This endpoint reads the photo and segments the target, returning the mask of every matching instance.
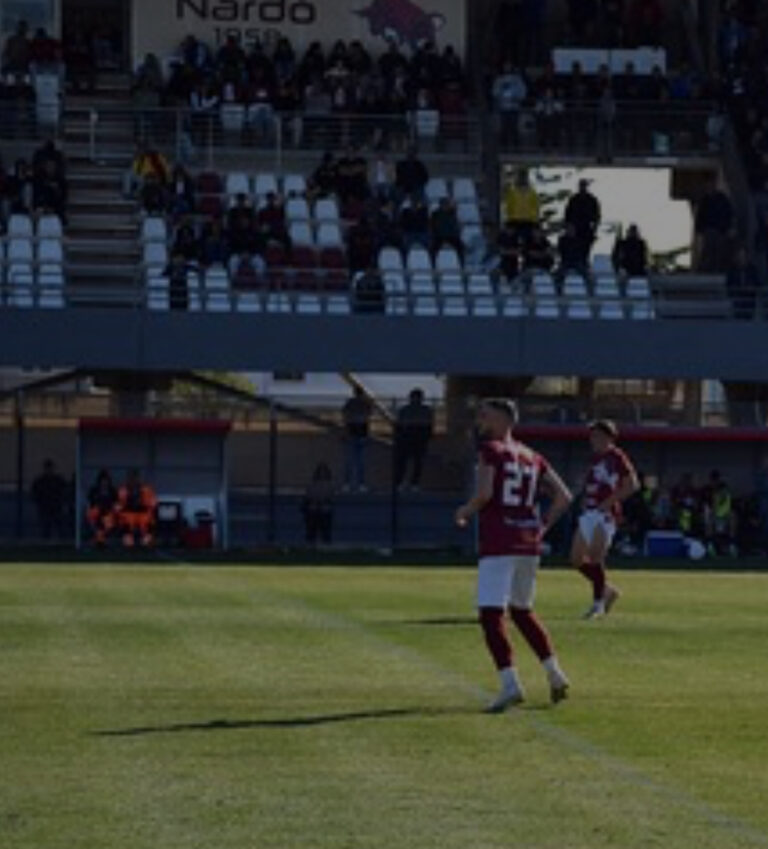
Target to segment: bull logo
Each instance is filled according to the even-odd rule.
[[[367,8],[354,10],[354,14],[368,20],[371,35],[394,39],[401,46],[406,44],[415,50],[423,41],[434,41],[438,32],[446,23],[446,16],[440,13],[428,13],[412,0],[373,0]]]

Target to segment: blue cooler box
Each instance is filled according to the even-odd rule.
[[[685,536],[679,531],[650,531],[645,535],[644,550],[645,556],[652,557],[661,557],[670,558],[685,557],[686,553],[685,542]]]

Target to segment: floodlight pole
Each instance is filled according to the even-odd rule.
[[[25,498],[24,483],[24,475],[25,465],[24,461],[25,449],[25,429],[23,395],[22,391],[16,391],[15,396],[16,456],[16,536],[19,541],[24,537],[24,502]]]
[[[271,545],[276,541],[276,498],[277,474],[278,428],[277,412],[274,402],[270,403],[269,436],[268,484],[268,511],[267,540]]]

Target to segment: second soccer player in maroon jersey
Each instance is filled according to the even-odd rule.
[[[479,452],[477,489],[475,495],[457,510],[455,516],[457,524],[464,527],[476,513],[479,518],[479,554],[477,600],[480,621],[488,648],[497,668],[501,685],[499,695],[488,707],[489,712],[499,712],[524,700],[524,694],[514,661],[513,649],[507,634],[505,616],[507,609],[514,624],[543,665],[549,683],[551,699],[556,703],[566,697],[569,683],[556,658],[549,635],[533,611],[536,572],[539,564],[543,537],[572,502],[570,492],[544,458],[512,436],[512,429],[517,420],[517,405],[505,399],[485,399],[479,408],[477,422],[481,445]],[[550,501],[545,517],[540,514],[539,501],[544,494]]]
[[[633,465],[625,453],[615,445],[618,435],[617,427],[609,420],[598,420],[589,425],[589,442],[593,453],[587,474],[582,501],[582,510],[574,536],[571,551],[571,562],[592,584],[593,598],[592,604],[585,614],[585,618],[596,618],[608,613],[619,597],[619,590],[607,582],[605,567],[606,558],[621,515],[621,504],[639,488],[639,482]]]

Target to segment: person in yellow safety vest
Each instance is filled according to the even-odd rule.
[[[513,182],[509,183],[505,189],[503,202],[504,212],[504,221],[522,238],[527,241],[531,233],[538,224],[540,217],[540,201],[537,193],[530,183],[527,169],[519,169]]]
[[[712,494],[712,501],[711,505],[713,538],[718,552],[724,552],[733,548],[734,530],[734,519],[732,495],[725,481],[721,481]]]
[[[133,547],[137,535],[143,547],[152,545],[155,522],[156,495],[152,487],[142,482],[137,470],[133,470],[129,473],[126,483],[119,490],[118,494],[117,513],[119,526],[123,532],[123,542],[126,547]]]

